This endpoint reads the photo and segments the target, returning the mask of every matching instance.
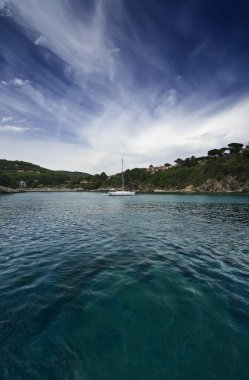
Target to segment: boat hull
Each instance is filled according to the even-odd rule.
[[[131,196],[135,195],[135,192],[131,191],[110,191],[108,194],[108,196]]]

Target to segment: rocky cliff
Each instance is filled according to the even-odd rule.
[[[228,176],[224,178],[226,179],[218,180],[213,178],[209,179],[201,185],[197,187],[195,187],[192,185],[187,186],[183,191],[190,192],[248,192],[249,194],[249,181],[242,183],[237,180],[236,177]]]
[[[224,179],[219,180],[212,178],[209,179],[199,186],[194,186],[191,184],[184,188],[164,188],[166,189],[158,188],[146,187],[146,189],[141,189],[141,191],[152,192],[198,192],[202,193],[206,192],[223,193],[229,192],[242,193],[249,193],[249,180],[244,183],[237,180],[236,177],[229,176]]]

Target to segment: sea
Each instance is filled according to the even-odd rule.
[[[238,380],[249,379],[249,195],[139,194],[132,197],[109,197],[99,193],[70,192],[60,193],[23,193],[0,196],[0,380],[9,380],[196,380]]]

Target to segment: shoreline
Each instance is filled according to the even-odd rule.
[[[151,190],[149,191],[136,191],[136,194],[154,194],[158,195],[171,194],[194,195],[249,195],[249,191],[197,191],[175,190]],[[22,190],[10,189],[7,191],[0,191],[0,195],[10,194],[27,193],[102,193],[106,193],[110,190],[89,190],[69,189],[65,189],[53,188],[51,189],[47,188],[42,189],[30,189]]]
[[[137,194],[180,194],[191,195],[189,194],[196,195],[220,195],[224,194],[227,195],[249,195],[248,191],[239,190],[235,191],[228,190],[218,191],[198,191],[182,189],[178,190],[174,189],[167,190],[157,189],[152,190],[143,191],[139,190],[135,190]],[[105,193],[109,191],[109,189],[102,189],[88,190],[77,188],[51,188],[47,187],[41,188],[36,188],[16,189],[0,187],[0,195],[9,194],[24,193],[28,193],[35,192],[33,193],[43,192],[41,193],[50,192],[54,192],[52,193],[61,192],[59,193],[66,192],[88,192]]]

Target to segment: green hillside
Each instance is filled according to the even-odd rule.
[[[85,173],[78,172],[60,171],[56,171],[50,170],[28,162],[20,161],[12,161],[1,159],[0,162],[0,186],[4,186],[14,188],[14,189],[19,187],[21,181],[24,181],[27,187],[55,186],[58,187],[65,186],[71,188],[75,187],[80,184],[81,181],[86,181],[91,182],[92,175]]]
[[[185,159],[177,158],[174,165],[166,164],[159,167],[137,168],[130,170],[126,170],[125,175],[127,188],[143,191],[152,191],[156,190],[177,191],[185,190],[194,191],[249,191],[249,146],[243,147],[243,144],[237,143],[232,143],[225,147],[218,149],[212,149],[208,151],[206,156],[198,157],[191,156]],[[79,188],[87,190],[106,190],[110,188],[120,188],[121,182],[121,173],[109,177],[104,173],[93,175],[79,172],[57,171],[46,169],[28,162],[16,161],[0,160],[0,186],[4,186],[16,189],[20,187],[20,183],[24,181],[26,187],[47,187],[72,188]]]
[[[207,156],[197,157],[193,156],[184,160],[179,158],[175,160],[175,165],[166,164],[159,168],[149,168],[128,170],[125,172],[126,178],[130,179],[134,189],[145,191],[153,191],[154,189],[163,190],[183,190],[190,186],[194,188],[198,191],[215,191],[219,187],[221,192],[223,187],[225,191],[245,191],[249,185],[249,146],[243,148],[243,144],[235,143],[231,143],[225,148],[209,150]],[[119,187],[121,182],[121,175],[118,174],[106,180],[102,185],[104,187]]]

